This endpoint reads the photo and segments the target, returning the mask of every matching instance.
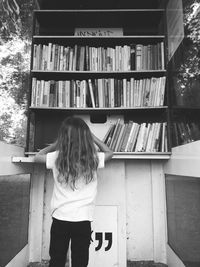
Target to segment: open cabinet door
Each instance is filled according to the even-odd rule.
[[[195,142],[176,147],[172,149],[172,155],[170,160],[165,164],[164,168],[166,187],[167,218],[168,237],[167,256],[167,262],[169,267],[200,266],[200,258],[198,249],[200,245],[200,230],[199,226],[200,214],[200,201],[199,203],[200,195],[200,141]]]
[[[12,156],[24,156],[24,149],[20,147],[0,142],[0,214],[1,214],[0,221],[0,260],[0,266],[4,267],[23,267],[27,266],[29,258],[28,240],[29,222],[29,213],[30,191],[30,179],[32,168],[30,164],[16,164],[12,163]]]

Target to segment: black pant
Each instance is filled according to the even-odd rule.
[[[66,257],[69,245],[69,241],[71,240],[71,255],[72,267],[87,267],[89,258],[89,248],[91,237],[91,225],[90,221],[73,222],[57,220],[58,219],[53,218],[51,229],[50,248],[49,252],[50,254],[50,260],[49,267],[65,267]]]

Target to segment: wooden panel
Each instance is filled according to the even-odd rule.
[[[169,174],[180,175],[186,176],[199,177],[200,169],[199,159],[200,151],[200,141],[196,141],[194,142],[173,148],[172,149],[172,155],[170,159],[164,166],[164,170],[165,174]]]
[[[27,267],[28,263],[29,263],[28,256],[28,245],[26,245],[12,260],[4,267]]]
[[[36,164],[34,167],[34,171],[32,176],[31,193],[30,198],[31,196],[30,211],[29,233],[29,258],[30,262],[36,262],[36,261],[40,262],[42,259],[42,247],[43,215],[43,208],[44,202],[43,204],[44,192],[44,166],[40,164]]]
[[[200,246],[200,231],[199,227],[200,213],[199,207],[200,191],[200,179],[191,177],[168,175],[166,177],[167,210],[168,230],[168,242],[171,247],[180,258],[186,266],[199,266],[200,262],[199,248]]]
[[[125,171],[126,175],[126,192],[127,214],[127,256],[129,261],[152,261],[166,263],[166,225],[165,202],[165,190],[162,161],[157,161],[145,160],[143,161],[136,160],[132,161],[126,161],[126,167]]]
[[[10,175],[0,176],[0,202],[1,200],[0,211],[0,249],[1,253],[0,260],[0,266],[4,266],[24,248],[28,242],[29,211],[29,204],[30,194],[29,196],[30,188],[30,174],[22,174],[20,175]]]
[[[185,265],[183,263],[175,253],[168,245],[167,247],[167,261],[168,267],[185,267]]]
[[[97,205],[95,211],[94,221],[92,224],[92,231],[93,229],[92,237],[93,241],[90,247],[90,258],[89,262],[88,267],[97,267],[108,266],[110,267],[115,266],[119,266],[119,259],[120,255],[118,252],[118,243],[119,245],[118,236],[118,219],[117,206],[113,206],[107,205],[108,206],[103,206]]]
[[[126,192],[127,214],[127,256],[130,261],[153,260],[154,255],[153,246],[153,227],[152,206],[151,169],[151,165],[149,160],[143,161],[136,160],[134,161],[126,161]]]
[[[153,244],[154,250],[154,261],[157,262],[167,263],[166,249],[167,239],[167,235],[166,214],[166,205],[165,184],[165,179],[163,171],[163,166],[161,162],[155,161],[151,161],[151,167],[152,189],[152,202],[153,210],[152,208],[153,220],[153,230],[154,240]]]

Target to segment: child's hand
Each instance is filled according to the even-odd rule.
[[[98,138],[93,134],[92,134],[94,142],[100,149],[101,151],[105,153],[105,161],[107,161],[111,159],[113,155],[113,151],[104,143]]]

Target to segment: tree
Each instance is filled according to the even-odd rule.
[[[0,100],[1,105],[0,116],[0,139],[12,143],[14,143],[25,146],[26,118],[27,102],[28,96],[30,59],[31,39],[32,17],[32,11],[34,7],[34,0],[27,1],[25,0],[4,0],[0,2],[0,15],[1,17],[0,28]]]
[[[177,73],[174,77],[174,87],[176,94],[177,104],[188,105],[199,105],[200,96],[198,88],[200,84],[199,85],[200,65],[200,8],[200,4],[198,0],[183,0],[184,21],[184,25],[185,37],[174,58],[174,65],[176,73]]]

